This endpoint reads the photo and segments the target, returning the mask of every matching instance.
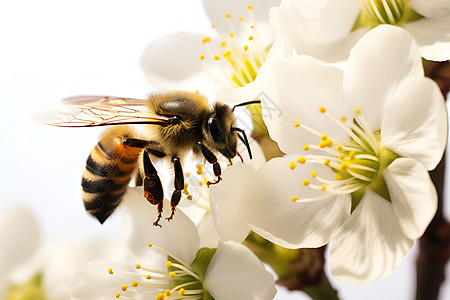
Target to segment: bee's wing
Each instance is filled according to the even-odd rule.
[[[78,96],[64,99],[63,102],[64,106],[57,110],[50,110],[44,111],[33,116],[35,120],[45,124],[64,127],[83,127],[126,124],[155,124],[163,126],[170,124],[173,119],[155,114],[149,110],[145,100],[127,98],[98,96]]]

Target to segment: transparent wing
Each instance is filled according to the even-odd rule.
[[[128,124],[155,124],[163,126],[170,124],[173,119],[152,113],[146,104],[146,100],[126,98],[102,96],[78,96],[64,99],[63,102],[64,106],[57,110],[50,110],[44,111],[33,116],[36,121],[49,125],[65,127],[83,127]]]

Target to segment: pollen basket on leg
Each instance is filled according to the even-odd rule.
[[[309,202],[318,201],[338,195],[351,194],[358,191],[363,191],[367,188],[371,188],[380,173],[380,149],[378,133],[374,133],[365,120],[361,111],[357,109],[353,113],[352,118],[335,116],[324,107],[320,107],[317,111],[317,124],[323,123],[326,118],[329,124],[334,124],[333,129],[339,128],[348,138],[338,140],[331,135],[337,131],[325,132],[321,131],[309,126],[300,120],[292,125],[299,130],[303,130],[315,136],[316,143],[298,146],[304,149],[298,159],[289,163],[289,169],[294,170],[297,163],[302,165],[307,164],[311,167],[317,165],[318,170],[313,169],[308,176],[299,179],[298,183],[309,189],[315,190],[314,196],[306,195],[292,195],[290,200],[294,202]]]

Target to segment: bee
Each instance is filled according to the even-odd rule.
[[[207,185],[221,182],[221,169],[216,154],[223,154],[229,161],[237,155],[243,160],[237,149],[238,138],[246,145],[250,160],[252,156],[248,140],[244,130],[236,127],[236,120],[233,112],[235,107],[260,102],[252,101],[239,104],[232,108],[224,103],[216,102],[209,106],[207,98],[197,92],[171,91],[150,94],[146,100],[104,96],[80,96],[63,99],[64,106],[59,110],[48,110],[35,115],[36,120],[45,124],[64,127],[85,127],[114,125],[105,131],[88,157],[82,178],[82,193],[85,209],[102,224],[114,211],[119,205],[134,173],[137,168],[141,177],[145,197],[150,204],[157,205],[158,214],[153,226],[160,226],[163,210],[164,191],[157,171],[153,164],[156,160],[169,158],[173,165],[174,175],[174,190],[171,197],[171,214],[165,220],[172,221],[184,187],[184,177],[180,159],[191,149],[196,156],[203,157],[212,167],[215,179]]]

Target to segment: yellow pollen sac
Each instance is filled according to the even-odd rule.
[[[361,112],[361,110],[359,109],[355,109],[355,114],[359,115]]]
[[[182,287],[179,291],[179,295],[183,296],[184,294],[185,296],[185,289],[183,288]]]
[[[304,145],[303,148],[303,150],[308,151],[310,149],[309,145]]]
[[[350,151],[349,156],[349,157],[351,160],[355,159],[356,153],[355,151]]]
[[[150,280],[152,278],[151,275],[146,275],[146,277],[144,277],[148,280]]]
[[[317,172],[313,170],[312,169],[311,173],[310,173],[313,178],[316,178],[317,174]]]
[[[325,160],[323,164],[328,167],[329,167],[330,163],[330,160],[326,160],[326,162]]]
[[[343,146],[341,145],[337,145],[336,147],[337,151],[343,151]]]
[[[347,156],[344,154],[340,155],[339,158],[340,160],[344,160]]]
[[[170,268],[172,266],[172,262],[171,261],[167,261],[165,265],[166,265],[167,268]]]
[[[252,5],[248,5],[247,8],[251,10],[252,8],[253,10],[253,6]]]
[[[253,25],[249,26],[252,28],[250,29],[254,29],[255,26]]]
[[[164,295],[161,291],[155,298],[155,300],[164,300],[166,298],[165,293]]]
[[[128,286],[124,284],[124,285],[121,286],[121,290],[124,291],[126,291],[128,288]]]
[[[201,54],[200,56],[200,60],[204,60],[205,56],[205,54]]]
[[[233,37],[234,35],[233,31],[232,33],[231,31],[229,34],[230,37]]]
[[[202,39],[202,44],[206,44],[204,43],[210,42],[210,38],[208,37],[206,37]]]
[[[217,61],[220,60],[220,56],[216,55],[212,58]]]
[[[243,21],[243,18],[241,17],[238,18],[239,21]]]
[[[336,180],[340,180],[342,178],[340,174],[336,173],[335,174],[334,176]]]
[[[295,122],[294,125],[295,127],[299,127],[300,126],[300,122]]]
[[[231,14],[227,14],[226,13],[225,18],[231,18]]]
[[[325,191],[327,187],[324,185],[322,185],[321,188],[322,191]]]
[[[307,186],[311,183],[306,179],[304,179],[302,182],[303,185]]]
[[[326,136],[328,135],[321,135],[321,140],[324,141],[329,138]]]
[[[193,198],[192,195],[188,195],[187,198],[188,200],[192,201]]]
[[[223,53],[223,57],[227,57],[231,55],[231,51],[229,50],[227,50],[227,51]]]
[[[174,279],[176,275],[175,272],[170,272],[169,275],[169,277],[173,279],[173,277]]]
[[[217,26],[215,24],[211,24],[211,27],[214,28]]]
[[[112,268],[109,268],[108,271],[109,274],[113,274],[113,272]]]
[[[140,264],[136,264],[135,267],[136,269],[140,269],[141,268]]]
[[[249,47],[248,45],[244,45],[243,49],[245,50],[243,51],[248,51]]]
[[[341,116],[340,120],[341,119],[342,122],[343,120],[344,122],[348,119],[344,116]]]
[[[170,290],[166,289],[165,291],[165,295],[168,297],[172,296],[171,295]]]
[[[292,170],[294,170],[296,165],[295,164],[294,160],[293,162],[292,160],[289,164],[289,168]]]
[[[321,113],[325,113],[326,112],[326,108],[322,106],[319,108],[319,110]]]
[[[339,171],[343,172],[347,171],[348,165],[348,161],[344,161],[338,168]]]
[[[226,43],[227,42],[223,41],[219,44],[223,47],[225,47]]]
[[[121,294],[120,293],[116,293],[115,296],[115,298],[120,298]]]
[[[297,160],[298,163],[303,164],[306,162],[306,158],[304,157],[299,157]]]
[[[203,173],[203,169],[201,164],[197,164],[199,165],[196,165],[197,168],[197,172],[195,172],[199,175],[202,175]]]
[[[296,201],[299,200],[299,197],[294,196],[290,199],[294,202]]]
[[[138,285],[138,281],[133,281],[132,283],[132,287],[137,287]]]
[[[254,39],[254,37],[253,36],[249,36],[248,39],[250,41]]]

